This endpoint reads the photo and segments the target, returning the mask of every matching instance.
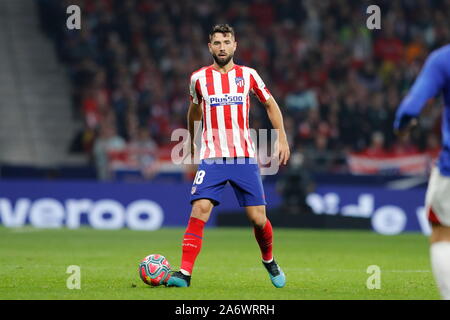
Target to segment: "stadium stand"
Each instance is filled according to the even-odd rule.
[[[63,66],[59,64],[51,41],[41,32],[39,27],[40,23],[34,0],[15,1],[11,0],[0,1],[0,66],[0,165],[20,165],[51,166],[62,162],[79,164],[77,156],[69,156],[66,152],[68,145],[79,125],[72,117],[70,99],[66,98],[70,95],[71,87]],[[1,167],[2,174],[5,167]]]
[[[82,29],[69,31],[65,27],[67,1],[38,0],[42,28],[54,42],[59,58],[67,67],[72,86],[74,119],[82,119],[84,127],[73,139],[71,150],[89,155],[96,164],[102,179],[111,178],[110,168],[141,165],[150,178],[170,156],[170,136],[174,129],[184,127],[188,103],[188,80],[192,71],[212,62],[206,45],[208,32],[215,23],[230,23],[237,32],[238,49],[235,62],[256,68],[283,109],[288,134],[293,151],[305,154],[305,164],[310,170],[322,172],[385,173],[421,173],[421,168],[439,151],[439,100],[431,101],[419,126],[410,138],[397,139],[391,129],[395,111],[402,97],[417,75],[427,54],[450,40],[450,1],[424,0],[396,1],[376,1],[382,12],[382,30],[369,30],[366,26],[366,8],[374,1],[307,1],[285,0],[274,2],[266,0],[220,2],[205,0],[172,1],[168,0],[70,0],[82,8]],[[250,124],[254,129],[270,127],[267,117],[255,101],[251,113]],[[366,163],[374,157],[382,161]],[[405,161],[415,155],[413,164]],[[387,159],[391,166],[383,167]]]

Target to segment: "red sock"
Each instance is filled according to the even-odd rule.
[[[183,240],[182,245],[182,256],[181,269],[182,269],[192,274],[193,267],[197,256],[201,250],[203,235],[203,231],[205,222],[197,218],[191,217],[188,224]]]
[[[272,226],[268,218],[263,228],[260,228],[254,227],[254,231],[255,237],[259,245],[261,252],[262,256],[262,260],[269,261],[273,258],[272,251],[273,233]]]

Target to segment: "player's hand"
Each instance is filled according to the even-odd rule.
[[[276,143],[275,150],[275,156],[279,159],[279,163],[286,165],[288,160],[289,160],[290,154],[290,150],[288,142],[286,138],[279,138]]]
[[[183,146],[183,158],[182,163],[185,164],[185,176],[187,180],[192,180],[194,177],[197,171],[198,167],[198,162],[196,162],[196,145],[194,144],[189,140],[190,141],[185,142]]]
[[[410,133],[411,130],[418,125],[418,121],[417,117],[415,117],[408,115],[403,115],[395,120],[394,127],[394,133],[398,136],[402,137]]]
[[[190,159],[190,162],[188,163],[192,164],[194,163],[194,159],[196,152],[196,145],[189,140],[184,143],[183,148],[183,155],[182,162],[185,163],[187,158]]]

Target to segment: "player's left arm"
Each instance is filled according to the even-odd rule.
[[[290,150],[288,141],[284,126],[282,113],[275,99],[271,95],[270,98],[266,100],[263,104],[265,107],[268,116],[274,129],[278,130],[277,131],[278,135],[277,144],[278,142],[278,148],[276,148],[276,154],[279,158],[280,163],[284,164],[285,166],[290,156]]]
[[[409,128],[413,126],[417,123],[417,119],[427,100],[435,96],[443,88],[445,81],[445,77],[443,63],[443,59],[439,52],[433,52],[428,58],[424,66],[407,96],[402,101],[399,108],[396,113],[396,118],[394,124],[394,130],[398,133],[404,133]]]
[[[263,81],[257,72],[252,68],[250,72],[251,86],[251,90],[265,107],[273,128],[277,130],[278,135],[275,148],[275,156],[279,158],[280,163],[286,165],[288,160],[290,156],[290,151],[286,133],[284,128],[283,117],[279,107],[277,103],[266,87]]]

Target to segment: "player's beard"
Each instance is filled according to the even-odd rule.
[[[215,54],[213,54],[214,61],[221,67],[223,67],[229,63],[233,57],[233,54],[228,55],[226,58],[222,58]]]

